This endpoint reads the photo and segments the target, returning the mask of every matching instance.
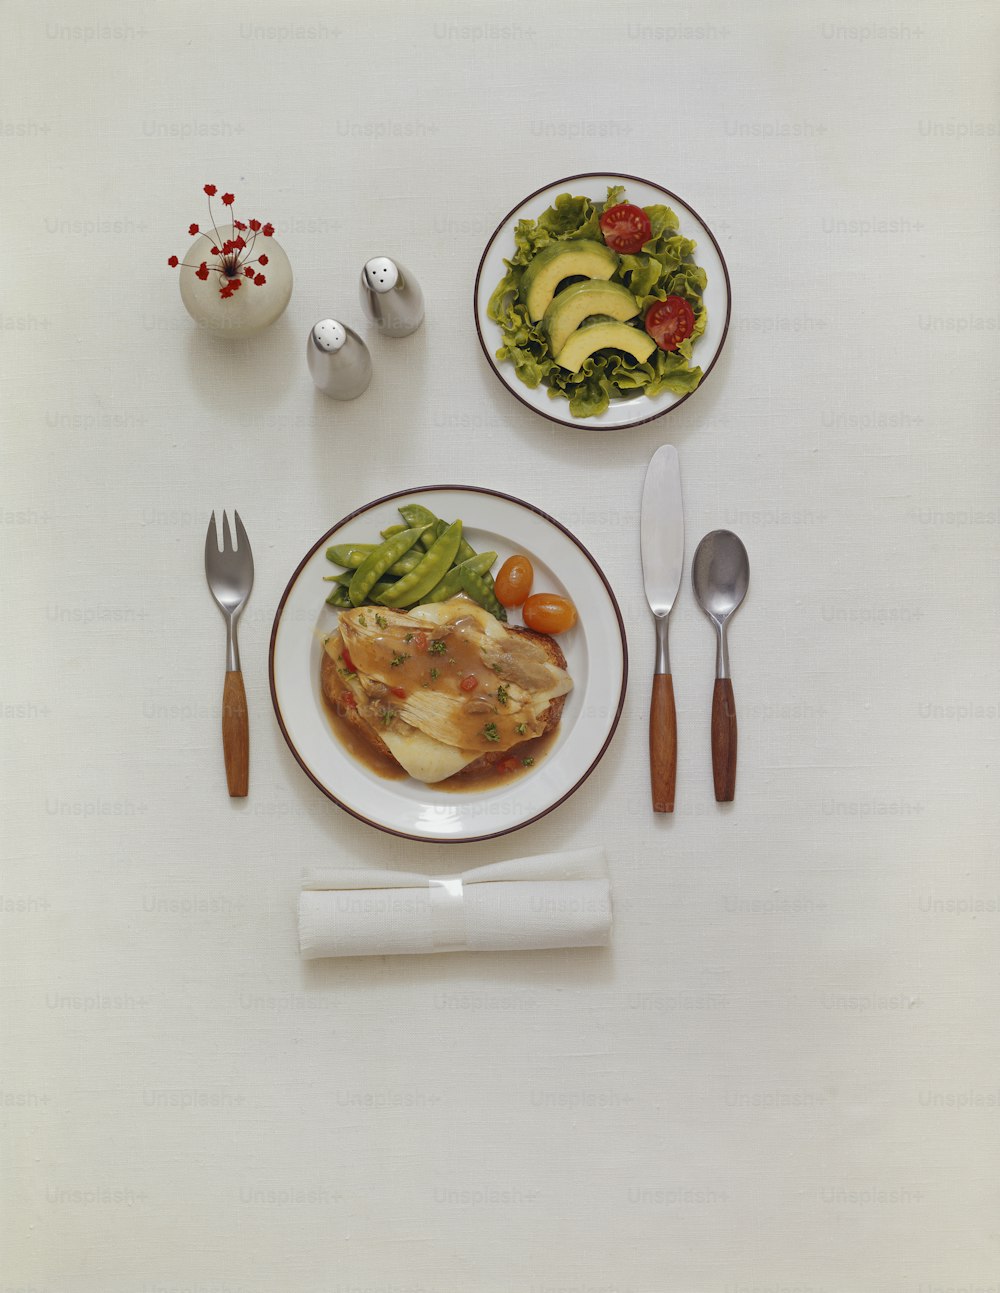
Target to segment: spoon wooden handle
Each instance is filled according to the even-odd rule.
[[[652,798],[653,810],[660,813],[672,813],[674,809],[677,756],[676,712],[671,674],[654,674],[650,710],[649,744]]]
[[[735,796],[737,757],[737,720],[732,682],[726,679],[716,679],[714,688],[711,727],[711,741],[715,797],[717,802],[732,802]]]
[[[222,716],[223,748],[229,797],[248,797],[249,743],[248,712],[243,678],[241,671],[227,671],[225,677]]]

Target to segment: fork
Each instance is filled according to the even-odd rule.
[[[220,552],[214,511],[205,537],[205,572],[211,593],[226,620],[227,632],[226,672],[223,697],[222,718],[223,748],[229,797],[246,797],[248,793],[249,743],[248,713],[237,639],[237,620],[249,597],[253,585],[254,567],[249,541],[238,512],[234,512],[238,547],[233,547],[228,517],[223,511],[223,544]]]

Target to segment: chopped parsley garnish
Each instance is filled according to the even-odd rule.
[[[341,667],[337,670],[343,678],[347,679],[356,677],[356,672],[348,669],[345,667]]]
[[[358,620],[359,624],[364,627],[367,627],[367,617],[363,614],[358,614]]]
[[[413,640],[414,634],[411,632],[407,632],[404,637],[404,643],[409,644]]]
[[[408,654],[402,653],[393,654],[390,664],[391,667],[398,667],[405,663],[410,657]]]
[[[375,613],[375,624],[381,629],[385,629],[387,626],[387,619],[379,613]]]
[[[508,693],[506,688],[501,683],[496,692],[498,702],[502,707],[508,704]]]
[[[533,766],[535,761],[534,757],[529,756],[522,758],[521,762],[523,767],[529,767]]]
[[[390,725],[396,716],[396,711],[390,707],[386,707],[381,713],[381,720],[383,725],[387,727]]]
[[[446,651],[446,642],[442,639],[435,639],[429,644],[428,649],[429,652],[435,654],[444,654]]]
[[[439,675],[439,669],[432,667],[430,670],[429,675],[432,681],[437,679]]]
[[[526,724],[522,722],[522,723],[517,724],[515,730],[518,735],[522,736],[526,734]]]
[[[493,742],[498,742],[500,738],[496,724],[492,721],[484,725],[483,733],[487,740]]]

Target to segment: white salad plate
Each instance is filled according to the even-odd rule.
[[[505,216],[491,237],[481,259],[475,283],[474,308],[477,331],[485,357],[498,378],[520,402],[550,420],[565,426],[598,430],[619,430],[644,424],[671,411],[701,389],[720,356],[728,331],[731,311],[730,281],[723,254],[710,228],[682,198],[658,185],[635,176],[596,172],[569,176],[532,193]],[[693,260],[706,271],[707,283],[703,298],[709,315],[705,332],[693,347],[692,360],[704,373],[697,389],[681,396],[665,391],[654,397],[643,395],[613,401],[604,412],[584,419],[570,414],[568,399],[552,398],[544,384],[532,389],[519,380],[511,363],[496,359],[496,351],[504,344],[500,327],[486,314],[490,298],[506,271],[505,259],[515,254],[514,229],[521,219],[536,219],[562,193],[589,197],[596,202],[604,202],[608,186],[623,185],[626,201],[641,206],[667,204],[678,216],[680,233],[698,243]]]
[[[466,843],[506,834],[539,819],[569,797],[590,775],[608,747],[622,712],[627,682],[627,644],[621,613],[608,581],[592,556],[565,526],[532,505],[505,494],[474,487],[443,485],[400,491],[374,501],[341,519],[309,549],[290,579],[277,609],[271,636],[269,664],[271,693],[277,719],[288,745],[303,771],[329,798],[355,817],[391,834],[415,840]],[[538,765],[506,783],[457,792],[443,790],[411,779],[386,780],[351,755],[333,731],[320,688],[323,641],[337,627],[338,611],[325,603],[331,585],[322,580],[337,569],[325,557],[331,543],[379,541],[379,530],[400,522],[398,506],[408,500],[420,502],[448,522],[461,517],[467,539],[477,551],[497,550],[496,571],[508,556],[518,553],[529,556],[535,571],[533,592],[556,592],[570,598],[579,612],[576,626],[558,637],[573,682],[552,747]],[[520,612],[510,612],[510,623],[520,623]]]

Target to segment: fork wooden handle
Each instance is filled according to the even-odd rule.
[[[711,741],[715,797],[717,802],[733,802],[735,795],[737,756],[737,721],[733,689],[731,679],[716,679],[714,687],[711,726]]]
[[[222,715],[223,748],[229,797],[246,797],[248,793],[249,749],[249,729],[246,697],[242,673],[238,671],[228,671],[225,676]]]
[[[653,811],[661,813],[673,813],[674,807],[677,755],[676,712],[671,674],[654,674],[650,713],[649,741],[651,781]]]

